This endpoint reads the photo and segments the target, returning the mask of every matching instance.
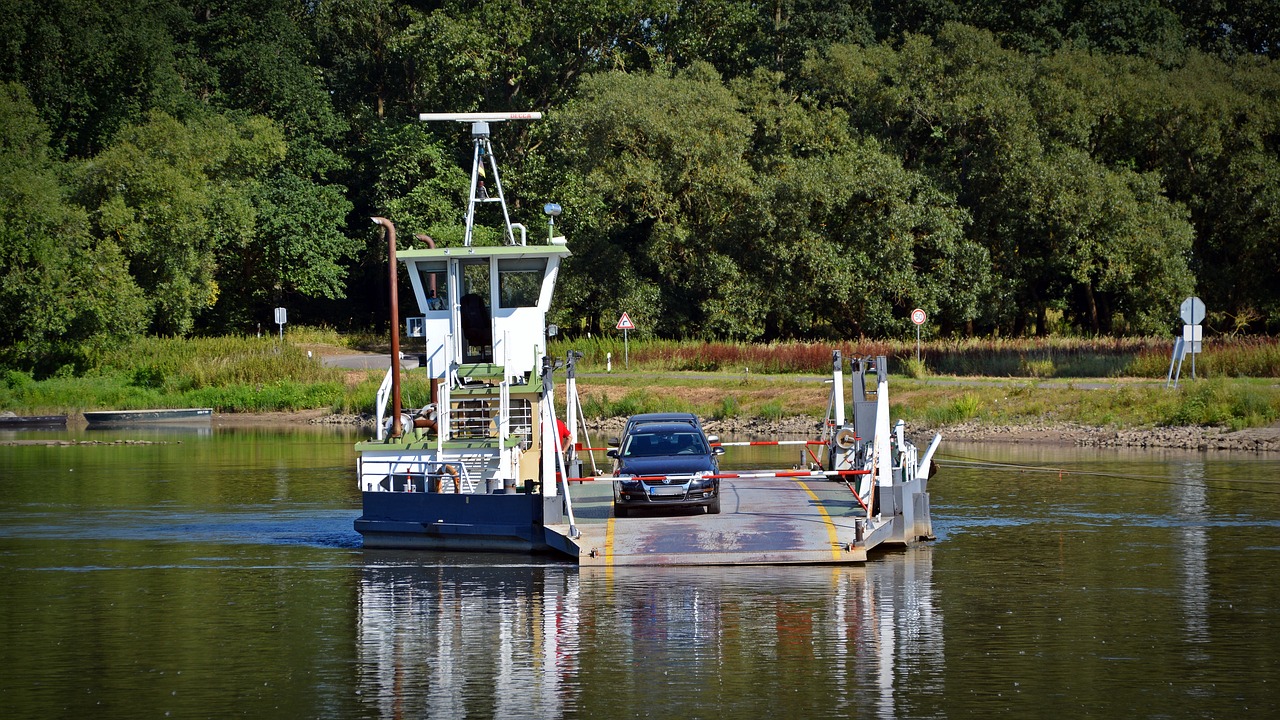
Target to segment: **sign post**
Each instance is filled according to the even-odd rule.
[[[1184,325],[1181,337],[1176,338],[1166,385],[1167,388],[1171,379],[1173,387],[1177,389],[1182,363],[1186,355],[1190,353],[1192,360],[1192,378],[1195,379],[1195,355],[1202,350],[1202,322],[1206,315],[1205,305],[1197,296],[1185,298],[1180,307],[1180,315]]]
[[[911,321],[916,325],[917,344],[916,359],[919,363],[921,354],[920,347],[920,339],[921,327],[925,322],[927,318],[925,311],[919,308],[915,308],[911,314]]]
[[[1186,346],[1186,352],[1191,353],[1192,363],[1192,378],[1195,379],[1196,354],[1201,353],[1202,337],[1202,328],[1201,323],[1205,317],[1206,309],[1202,299],[1193,296],[1185,299],[1180,306],[1180,315],[1185,324],[1183,330],[1183,339]]]
[[[629,317],[628,313],[624,312],[617,323],[616,328],[622,330],[624,334],[624,365],[625,369],[629,370],[629,353],[628,330],[635,329],[635,325]]]
[[[277,307],[274,311],[274,322],[279,325],[279,337],[282,343],[283,333],[283,326],[287,321],[287,310],[283,307]]]

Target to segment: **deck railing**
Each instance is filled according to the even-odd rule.
[[[479,486],[463,456],[450,457],[439,457],[429,460],[408,460],[401,458],[390,458],[386,459],[359,457],[357,468],[361,490],[369,492],[415,492],[476,493]]]
[[[386,407],[389,400],[393,383],[393,375],[394,365],[389,365],[387,372],[379,388],[376,398],[376,437],[378,441],[384,440],[386,436],[386,431],[384,425],[384,419],[386,411]]]

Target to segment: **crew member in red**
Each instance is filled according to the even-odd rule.
[[[556,420],[557,430],[560,442],[560,450],[563,451],[568,449],[570,434],[568,427],[561,419],[557,418]]]

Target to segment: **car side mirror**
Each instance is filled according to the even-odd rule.
[[[619,453],[617,449],[609,449],[606,454],[608,457],[616,459],[619,457]]]
[[[721,455],[725,454],[726,450],[723,446],[716,446],[712,448],[712,455]]]

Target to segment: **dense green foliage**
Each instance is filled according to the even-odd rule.
[[[271,323],[270,307],[289,306],[291,320],[361,327],[378,322],[385,293],[385,248],[368,216],[390,216],[406,239],[419,232],[454,242],[463,219],[465,127],[416,122],[424,111],[543,110],[545,122],[499,125],[495,137],[516,219],[535,229],[541,204],[557,200],[574,255],[563,271],[555,320],[573,336],[608,331],[624,309],[639,323],[638,336],[740,341],[906,338],[914,306],[929,312],[928,336],[1141,335],[1171,331],[1180,299],[1196,292],[1209,306],[1211,333],[1280,333],[1280,4],[1107,0],[1087,3],[674,0],[485,0],[338,0],[318,4],[290,0],[14,0],[0,21],[0,365],[48,374],[93,368],[109,350],[137,337],[246,332]]]

